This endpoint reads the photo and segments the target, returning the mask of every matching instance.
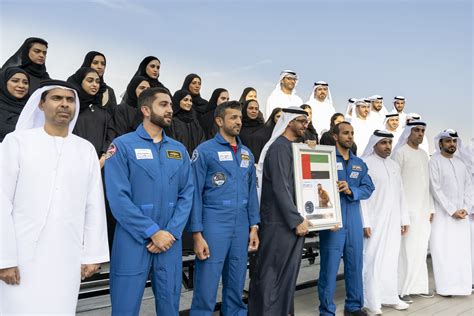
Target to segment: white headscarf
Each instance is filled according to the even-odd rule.
[[[348,102],[345,114],[345,118],[349,120],[352,116],[353,112],[354,114],[355,103],[357,100],[357,98],[352,98],[348,99]]]
[[[386,129],[386,125],[388,121],[390,118],[399,117],[399,113],[396,111],[392,111],[388,113],[385,116],[384,122],[383,123],[383,127],[381,128]],[[398,126],[397,131],[400,127],[400,124],[399,127]]]
[[[307,103],[310,105],[312,105],[311,103],[315,104],[315,101],[317,101],[314,95],[314,93],[317,88],[317,87],[324,86],[328,87],[328,92],[326,98],[322,103],[328,103],[332,105],[333,105],[333,102],[332,97],[328,83],[324,81],[318,81],[316,82],[315,82],[311,93],[308,99]]]
[[[293,89],[291,94],[296,94],[296,89],[295,89],[298,82],[298,76],[295,71],[291,70],[283,70],[280,74],[280,76],[275,88],[274,91],[278,91],[281,90],[281,81],[286,77],[291,77],[295,79],[295,86]]]
[[[395,155],[396,152],[408,142],[408,139],[411,133],[411,130],[415,127],[419,127],[421,126],[426,127],[426,123],[418,120],[412,120],[405,126],[403,131],[397,143],[393,149],[392,151],[392,155]]]
[[[44,112],[40,109],[39,110],[39,105],[43,92],[58,88],[73,91],[75,96],[75,103],[76,107],[73,119],[72,120],[69,125],[69,134],[71,134],[73,130],[77,120],[79,113],[80,106],[79,99],[77,92],[75,89],[70,88],[70,85],[64,82],[64,86],[60,85],[61,81],[55,80],[51,82],[56,84],[53,85],[48,85],[41,87],[34,92],[30,97],[24,107],[20,115],[15,129],[16,131],[37,128],[44,126],[45,122]]]
[[[460,158],[466,163],[462,157],[463,156],[462,151],[464,151],[464,149],[462,145],[462,141],[458,134],[455,130],[451,129],[447,129],[437,134],[434,138],[434,142],[435,152],[434,154],[440,154],[441,152],[440,148],[439,147],[439,141],[442,139],[448,138],[452,138],[457,139],[457,148],[455,153],[453,154]]]
[[[330,128],[330,123],[332,115],[336,113],[336,111],[334,107],[332,98],[328,83],[321,81],[316,81],[314,85],[312,92],[308,99],[307,104],[311,106],[312,110],[312,123],[319,135],[321,135]],[[328,89],[327,95],[324,101],[322,102],[316,99],[314,95],[315,92],[318,87],[327,87]]]
[[[274,142],[274,141],[284,133],[289,123],[296,118],[303,115],[307,116],[307,113],[299,107],[291,107],[287,108],[282,108],[282,115],[277,122],[275,126],[269,141],[267,142],[262,150],[257,166],[256,170],[257,182],[257,189],[259,201],[260,201],[261,195],[263,177],[263,169],[265,157],[267,152],[269,148]],[[287,167],[292,168],[292,165]]]
[[[377,143],[383,139],[388,138],[393,139],[394,135],[391,133],[385,130],[375,130],[373,134],[370,136],[369,141],[361,157],[362,159],[366,158],[371,155],[374,151],[374,147]]]
[[[403,96],[398,95],[400,96],[395,96],[393,102],[393,110],[397,111],[397,109],[396,109],[394,104],[395,102],[395,101],[399,100],[406,101],[406,98]]]

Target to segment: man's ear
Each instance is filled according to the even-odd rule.
[[[215,119],[216,124],[220,127],[222,127],[224,125],[224,121],[221,117],[217,116]]]
[[[44,111],[44,101],[40,101],[39,105],[38,103],[38,108],[42,111]]]
[[[146,106],[141,106],[140,109],[144,117],[149,117],[150,115],[150,108]]]

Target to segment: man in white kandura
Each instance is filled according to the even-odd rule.
[[[307,104],[311,106],[312,110],[312,122],[314,127],[319,135],[321,135],[330,128],[330,123],[332,115],[336,113],[328,83],[324,81],[316,81],[314,85],[312,92],[307,102]]]
[[[98,157],[91,143],[72,134],[79,110],[79,100],[75,89],[64,81],[50,80],[42,83],[29,99],[20,116],[14,132],[6,136],[0,150],[0,276],[0,315],[20,314],[63,315],[75,315],[76,306],[81,278],[86,278],[97,272],[101,263],[109,260],[108,244],[103,191]]]
[[[369,315],[381,314],[382,305],[392,307],[398,310],[408,309],[409,305],[398,298],[398,259],[401,240],[401,236],[407,232],[410,221],[408,211],[405,205],[405,199],[402,181],[398,164],[390,158],[393,135],[387,131],[375,130],[362,156],[369,169],[369,174],[376,188],[369,199],[361,201],[361,209],[364,231],[364,255],[363,268],[364,290],[364,305]]]
[[[295,88],[297,84],[298,80],[298,76],[295,71],[289,70],[285,70],[281,72],[278,83],[277,83],[275,88],[270,95],[267,100],[264,114],[268,118],[272,112],[276,108],[286,108],[291,106],[300,107],[303,103],[302,99],[297,95]]]
[[[382,125],[388,112],[384,105],[383,101],[383,97],[379,95],[374,95],[368,98],[370,102],[371,105],[369,118],[372,120],[373,124],[376,128],[380,128]]]
[[[357,146],[361,150],[367,146],[369,139],[373,133],[375,129],[381,128],[379,126],[375,126],[373,122],[370,118],[370,103],[367,103],[364,99],[359,99],[354,102],[355,107],[351,117],[350,122],[353,127],[354,131],[354,140]]]
[[[435,136],[435,144],[436,152],[431,158],[429,163],[430,179],[430,189],[433,196],[436,213],[432,223],[432,229],[430,241],[430,248],[432,258],[436,292],[441,296],[462,295],[471,295],[472,287],[471,252],[471,242],[469,214],[474,203],[474,195],[470,172],[458,153],[458,148],[462,146],[461,140],[455,130],[446,130]]]
[[[400,166],[402,179],[406,201],[406,206],[410,215],[410,230],[402,236],[402,241],[400,249],[399,266],[399,280],[398,284],[399,288],[399,294],[407,303],[411,303],[412,301],[409,295],[418,295],[424,297],[433,297],[429,292],[427,261],[427,253],[433,213],[433,205],[429,190],[428,154],[420,147],[424,137],[426,126],[426,122],[416,121],[410,121],[406,126],[398,142],[393,151],[392,157]]]

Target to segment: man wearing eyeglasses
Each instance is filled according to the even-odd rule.
[[[254,273],[251,280],[249,298],[249,315],[269,316],[294,314],[294,303],[293,298],[303,250],[304,236],[308,233],[309,221],[300,215],[296,206],[293,167],[293,160],[292,143],[302,137],[309,123],[306,112],[298,107],[284,108],[282,116],[276,124],[272,137],[263,149],[257,169],[257,175],[261,199],[260,214],[261,218],[260,231],[260,247]]]
[[[269,97],[267,101],[264,114],[268,117],[276,107],[284,108],[293,106],[298,107],[302,105],[303,103],[302,99],[298,96],[297,97],[295,87],[298,80],[298,76],[295,71],[289,70],[285,70],[281,72],[279,80],[275,88]]]

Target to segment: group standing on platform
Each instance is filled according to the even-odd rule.
[[[102,263],[110,262],[110,289],[113,315],[139,315],[146,281],[151,277],[157,315],[179,315],[182,274],[182,240],[192,235],[195,255],[194,289],[190,315],[213,315],[219,284],[222,279],[222,315],[295,315],[294,296],[306,236],[310,229],[309,221],[298,212],[295,196],[292,143],[334,146],[343,226],[320,231],[319,315],[335,315],[334,295],[341,257],[344,263],[345,292],[344,315],[378,315],[384,305],[401,311],[410,307],[413,296],[433,297],[429,284],[427,256],[431,252],[436,293],[442,296],[471,295],[474,282],[474,140],[463,143],[459,134],[450,128],[439,132],[432,143],[436,151],[430,158],[426,133],[428,125],[419,114],[405,112],[407,98],[395,95],[392,108],[384,105],[383,95],[349,99],[345,113],[338,113],[327,81],[315,81],[306,104],[296,93],[298,74],[292,70],[284,70],[266,103],[259,102],[257,88],[247,86],[235,102],[226,88],[216,88],[208,101],[201,94],[202,76],[192,73],[186,76],[180,89],[173,93],[159,80],[161,60],[154,56],[144,57],[123,93],[119,95],[105,82],[106,56],[98,51],[87,52],[78,70],[65,81],[52,79],[46,70],[47,40],[31,37],[0,68],[0,312],[0,314],[50,313],[75,314],[80,281],[97,273]],[[242,300],[249,254],[252,272],[247,305]]]

